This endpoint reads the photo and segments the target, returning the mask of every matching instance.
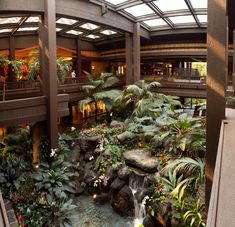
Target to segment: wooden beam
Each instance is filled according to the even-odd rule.
[[[206,204],[208,208],[210,196],[216,157],[217,155],[217,150],[220,130],[221,120],[225,118],[225,93],[226,77],[227,67],[226,62],[227,54],[226,50],[227,38],[227,30],[226,7],[226,1],[222,0],[208,0],[208,17],[207,40],[208,47],[207,58],[208,67],[207,72],[207,124],[206,128],[207,132],[206,138],[207,142],[206,163]]]

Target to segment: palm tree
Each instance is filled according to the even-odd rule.
[[[151,116],[156,109],[160,108],[168,103],[169,104],[178,104],[170,97],[168,97],[162,94],[153,91],[154,88],[158,88],[162,85],[160,83],[156,81],[149,83],[148,84],[145,80],[141,80],[136,83],[132,85],[128,85],[124,90],[121,96],[117,98],[116,102],[119,107],[123,109],[126,108],[130,108],[132,112],[133,116],[141,117],[150,115]]]
[[[100,79],[94,79],[94,78],[90,73],[86,72],[85,73],[89,81],[90,81],[90,84],[86,85],[85,85],[81,88],[87,93],[87,97],[84,99],[79,101],[79,103],[78,103],[80,111],[83,111],[84,107],[92,103],[95,103],[96,109],[95,107],[95,111],[97,111],[97,102],[102,101],[105,105],[108,111],[111,111],[115,101],[116,97],[120,95],[121,91],[116,89],[106,91],[105,89],[112,87],[113,85],[119,81],[117,77],[112,76],[112,74],[108,73],[104,73],[98,78]]]

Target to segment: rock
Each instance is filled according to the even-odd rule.
[[[84,175],[84,179],[86,184],[93,187],[94,182],[96,179],[96,175],[94,171],[92,170],[88,170],[86,171],[85,171]]]
[[[117,174],[115,170],[110,166],[109,165],[106,171],[106,175],[108,179],[109,184],[115,180],[117,176]]]
[[[112,197],[111,201],[111,205],[116,212],[120,215],[122,216],[126,216],[133,217],[134,215],[134,205],[133,196],[131,191],[129,187],[125,185],[121,190]]]
[[[120,189],[121,191],[121,188],[125,185],[125,181],[121,180],[118,178],[116,178],[112,183],[110,187],[110,191],[113,193],[115,193],[119,191]]]
[[[89,151],[85,153],[84,160],[88,162],[88,161],[92,161],[94,158],[94,153],[91,151]]]
[[[124,166],[120,168],[118,172],[118,176],[120,179],[128,182],[129,180],[130,171],[129,166],[128,168],[125,164]]]
[[[125,124],[122,122],[113,120],[110,124],[111,128],[112,127],[125,128]]]
[[[102,138],[102,136],[95,136],[91,137],[83,137],[79,139],[78,143],[81,150],[81,152],[93,151],[97,148],[97,146],[100,142]]]
[[[110,197],[109,193],[103,193],[95,195],[94,194],[93,199],[96,204],[98,204],[102,205],[109,201]]]
[[[156,227],[160,225],[156,225],[158,224],[154,221],[154,219],[148,216],[146,216],[143,221],[143,223],[144,227]]]
[[[157,171],[158,167],[158,162],[155,157],[151,157],[150,153],[139,149],[135,150],[132,150],[124,152],[124,158],[127,165],[133,166],[148,173],[153,173]]]
[[[127,131],[124,132],[118,135],[117,136],[118,141],[122,143],[123,142],[127,140],[133,140],[137,139],[137,135],[134,133]]]

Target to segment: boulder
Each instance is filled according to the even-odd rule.
[[[124,166],[120,168],[118,172],[118,176],[120,179],[128,182],[129,180],[129,176],[131,172],[130,171],[129,166],[128,168],[125,164]]]
[[[118,178],[116,178],[112,183],[110,187],[110,191],[113,193],[115,193],[119,191],[125,184],[125,181],[123,181]]]
[[[145,172],[149,173],[153,173],[157,171],[158,169],[158,162],[156,158],[151,156],[152,155],[148,152],[144,151],[140,149],[136,149],[138,150],[132,150],[124,152],[124,157],[126,165],[132,166],[144,171]]]
[[[119,215],[124,216],[133,217],[134,215],[134,205],[133,196],[131,191],[129,187],[125,185],[119,192],[113,195],[111,201],[111,205],[113,208]]]
[[[84,137],[80,138],[78,142],[81,152],[85,152],[84,153],[88,151],[92,151],[92,152],[96,149],[102,138],[102,136],[94,136],[92,137]]]

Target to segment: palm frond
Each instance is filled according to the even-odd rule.
[[[193,159],[188,157],[184,157],[184,158],[177,159],[171,162],[164,167],[161,171],[164,173],[170,170],[174,170],[177,172],[183,173],[187,175],[197,174],[198,172],[200,179],[202,179],[204,178],[205,168],[205,162],[204,160],[199,158]]]
[[[78,102],[78,106],[80,111],[83,111],[84,107],[94,101],[92,98],[88,97],[85,99],[81,100]]]

